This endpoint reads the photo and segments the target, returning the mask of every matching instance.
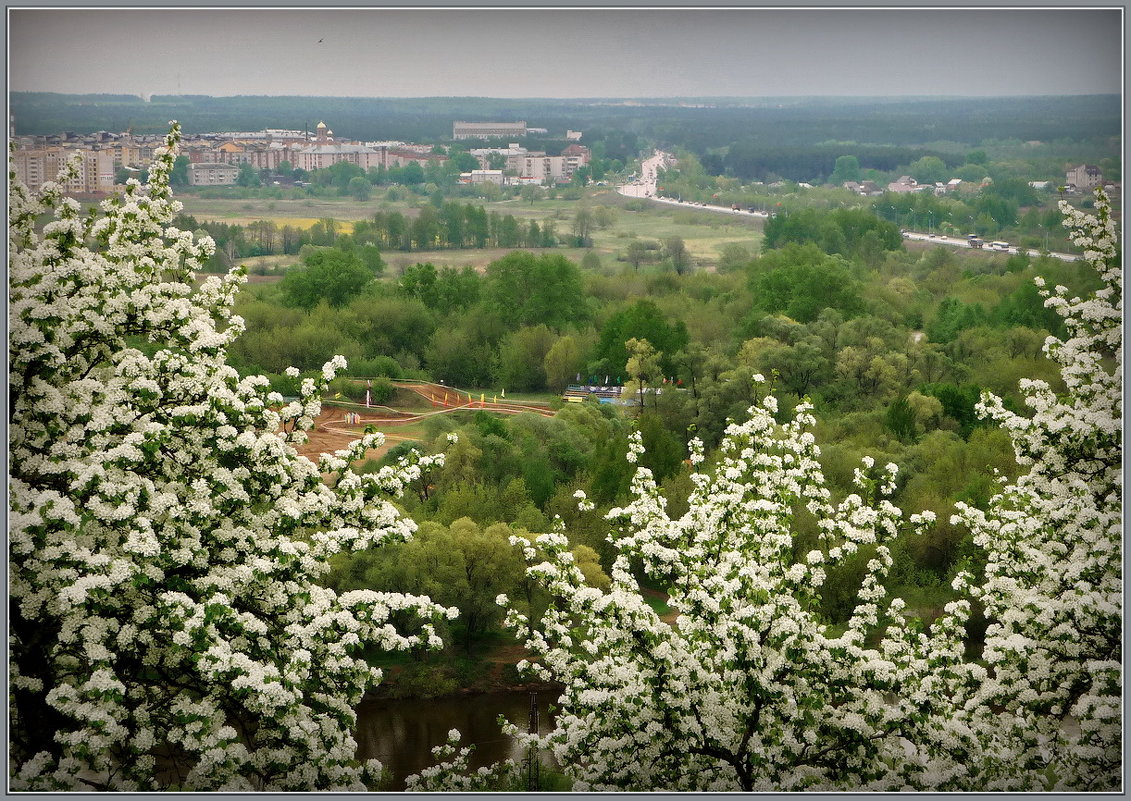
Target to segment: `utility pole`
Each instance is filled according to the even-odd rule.
[[[528,747],[527,760],[527,791],[534,792],[539,789],[539,776],[540,762],[537,749],[533,744]],[[537,694],[532,692],[530,696],[530,705],[528,723],[528,733],[536,735],[538,731],[538,717]]]

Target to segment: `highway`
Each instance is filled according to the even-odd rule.
[[[707,204],[657,196],[657,180],[659,171],[675,160],[670,154],[658,150],[642,162],[640,176],[634,180],[616,187],[619,194],[629,197],[646,199],[659,203],[738,216],[765,218],[770,216],[768,212],[737,209],[727,206]],[[969,249],[969,244],[964,237],[951,237],[935,234],[905,231],[902,236],[907,240],[930,242],[944,246]],[[983,248],[983,252],[1016,254],[1023,251],[1033,258],[1041,255],[1040,251],[1011,246],[1007,251],[991,250],[988,246]],[[1072,254],[1049,252],[1050,256],[1067,262],[1076,261],[1079,257]]]
[[[642,162],[640,177],[631,182],[617,186],[617,191],[626,197],[645,198],[659,203],[741,216],[764,218],[769,216],[768,212],[750,211],[743,209],[736,210],[728,206],[707,204],[657,196],[657,181],[659,171],[675,160],[670,154],[660,151],[656,151]]]
[[[969,244],[965,238],[923,233],[919,232],[905,231],[902,236],[908,240],[928,242],[951,247],[969,249]],[[1039,250],[1010,246],[1008,250],[992,250],[987,242],[982,251],[988,253],[1005,253],[1012,254],[1024,253],[1034,258],[1042,255]],[[1068,262],[1076,261],[1079,257],[1073,254],[1050,252],[1049,256]]]
[[[616,187],[619,193],[628,197],[647,198],[655,199],[658,172],[669,164],[674,162],[674,158],[669,154],[656,150],[653,155],[642,161],[640,177],[633,181]]]

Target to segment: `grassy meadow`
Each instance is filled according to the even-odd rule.
[[[713,270],[725,245],[737,245],[754,254],[760,250],[762,238],[762,220],[743,217],[739,219],[713,211],[684,209],[623,198],[607,187],[589,191],[579,199],[549,198],[531,202],[518,199],[485,202],[479,198],[453,199],[461,203],[483,203],[489,214],[511,215],[521,223],[552,221],[560,240],[570,239],[578,210],[584,206],[607,206],[613,209],[610,226],[591,229],[592,249],[605,269],[615,272],[628,264],[622,260],[629,244],[634,239],[657,242],[680,236],[697,269]],[[248,199],[201,198],[188,192],[180,197],[186,213],[196,218],[246,226],[257,221],[271,221],[277,225],[307,229],[320,219],[331,218],[345,224],[342,229],[348,233],[352,222],[368,218],[378,211],[398,211],[410,217],[420,199],[390,201],[379,191],[369,201],[358,201],[352,198]],[[509,252],[507,248],[400,252],[391,249],[382,254],[394,274],[415,263],[430,262],[439,267],[471,267],[480,270]],[[274,270],[296,262],[295,256],[265,256],[242,260],[247,264]],[[559,247],[553,250],[578,263],[590,248]]]

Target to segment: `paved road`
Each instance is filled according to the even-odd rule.
[[[968,248],[969,245],[965,238],[954,237],[907,231],[903,233],[903,237],[909,240],[931,242],[936,244],[958,248]],[[1011,246],[1007,251],[991,250],[987,242],[982,251],[993,253],[1007,253],[1011,254],[1024,253],[1034,258],[1041,255],[1041,251]],[[1076,261],[1079,257],[1073,254],[1050,252],[1049,256],[1068,262]]]
[[[675,160],[671,155],[658,150],[642,162],[640,177],[633,181],[617,187],[619,193],[628,197],[654,198],[656,193],[658,173],[662,169]]]
[[[765,218],[769,216],[767,212],[750,211],[743,209],[736,210],[728,206],[699,203],[658,196],[657,191],[657,181],[659,171],[675,160],[670,154],[660,151],[656,151],[642,162],[641,174],[636,180],[616,187],[619,193],[628,197],[645,198],[661,203],[740,216]]]
[[[662,203],[693,209],[723,213],[734,216],[740,216],[762,218],[768,218],[770,213],[758,211],[750,211],[743,209],[735,210],[728,206],[716,205],[701,203],[688,202],[670,198],[655,196],[651,196],[649,199]]]
[[[642,162],[641,175],[634,181],[617,186],[617,191],[626,197],[645,198],[660,203],[739,216],[765,218],[770,216],[768,212],[736,209],[726,206],[692,202],[658,196],[657,191],[657,180],[659,171],[675,160],[670,154],[658,150]],[[904,238],[915,241],[924,241],[957,248],[969,248],[968,242],[964,238],[950,237],[908,231],[903,234]],[[1076,261],[1078,256],[1071,254],[1053,252],[1048,255],[1063,261]],[[1040,256],[1040,251],[1010,247],[1007,253],[1014,254],[1024,252],[1033,257]],[[992,251],[987,247],[987,252],[1007,252],[1005,251]]]

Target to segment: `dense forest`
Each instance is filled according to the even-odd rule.
[[[563,146],[566,129],[584,130],[586,144],[602,143],[605,157],[628,161],[648,143],[667,148],[684,148],[704,159],[711,173],[758,179],[770,173],[801,182],[831,176],[835,159],[847,145],[861,149],[861,162],[880,171],[928,155],[939,155],[950,164],[967,148],[993,142],[1087,143],[1095,153],[1088,161],[1119,155],[1115,140],[1121,132],[1122,110],[1118,95],[1047,97],[965,98],[688,98],[686,107],[673,100],[576,100],[469,98],[367,98],[154,96],[147,102],[138,97],[111,95],[68,95],[16,92],[9,97],[17,135],[104,131],[163,132],[169,119],[177,119],[192,133],[271,128],[311,129],[320,120],[330,120],[339,136],[358,140],[449,141],[454,120],[525,120],[529,126],[548,129],[548,134],[523,140],[531,149]]]
[[[282,374],[292,364],[312,376],[332,354],[345,354],[350,365],[331,390],[357,402],[366,386],[347,377],[425,378],[488,393],[559,392],[574,381],[629,384],[643,390],[643,406],[567,405],[550,421],[532,414],[503,420],[482,412],[435,422],[385,457],[389,465],[412,447],[449,452],[447,465],[421,480],[402,502],[415,520],[434,522],[414,544],[351,557],[340,564],[332,583],[342,589],[381,585],[418,593],[433,585],[411,567],[412,561],[490,540],[497,565],[481,574],[482,583],[452,582],[428,590],[446,603],[481,610],[452,624],[465,648],[497,638],[502,613],[488,602],[507,580],[522,583],[519,555],[502,546],[515,529],[542,532],[556,515],[567,521],[572,544],[588,549],[594,570],[611,567],[599,513],[624,501],[633,471],[624,459],[632,429],[643,435],[644,457],[674,510],[681,509],[690,490],[687,445],[694,435],[711,447],[757,397],[750,375],[764,373],[785,414],[806,396],[815,406],[826,472],[838,492],[850,491],[853,465],[865,451],[902,465],[896,500],[911,508],[934,510],[941,521],[930,536],[899,540],[892,582],[930,609],[946,603],[951,575],[969,554],[969,539],[947,522],[955,501],[985,504],[993,492],[995,470],[1010,476],[1016,470],[1008,438],[976,415],[975,404],[984,389],[1018,404],[1017,381],[1024,376],[1058,380],[1040,351],[1046,335],[1063,333],[1058,315],[1043,306],[1033,276],[1085,292],[1091,279],[1072,264],[1055,259],[962,252],[943,247],[907,252],[895,226],[861,209],[808,213],[800,227],[785,216],[767,226],[765,252],[720,272],[677,273],[668,261],[649,267],[580,266],[559,255],[518,251],[489,265],[484,273],[420,264],[384,279],[365,267],[348,235],[342,245],[309,251],[307,261],[277,284],[248,286],[236,308],[249,327],[228,354],[240,373],[265,372],[283,394],[296,394],[299,379]],[[847,616],[860,559],[826,588],[827,613],[834,622]],[[432,664],[436,684],[413,685],[418,693],[445,687],[445,661]],[[571,500],[582,489],[598,510],[580,514]],[[356,276],[348,288],[324,278],[330,263],[336,276]],[[383,400],[392,396],[394,386],[378,381]]]

